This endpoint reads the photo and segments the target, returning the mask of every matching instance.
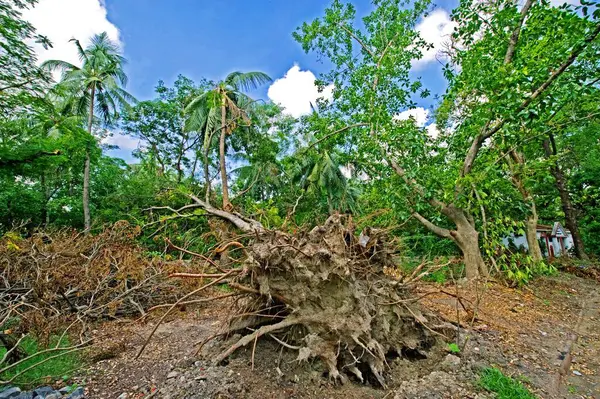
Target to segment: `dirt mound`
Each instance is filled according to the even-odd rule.
[[[228,335],[239,332],[248,333],[215,357],[214,364],[220,364],[239,348],[256,342],[260,337],[268,336],[288,348],[298,351],[297,361],[319,358],[326,366],[330,378],[344,382],[351,376],[361,382],[370,381],[385,387],[384,375],[388,365],[388,359],[403,356],[419,357],[435,343],[435,332],[425,325],[431,322],[419,311],[410,288],[410,277],[403,280],[390,278],[383,270],[394,265],[390,251],[386,244],[386,237],[373,232],[356,236],[350,222],[342,215],[333,215],[323,225],[316,227],[309,232],[293,235],[264,229],[258,231],[250,244],[244,248],[245,254],[241,270],[224,271],[236,275],[228,281],[230,287],[242,294],[237,301],[236,311],[229,321],[228,329],[220,335]]]

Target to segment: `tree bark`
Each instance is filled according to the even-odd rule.
[[[479,245],[479,233],[468,219],[472,219],[461,209],[451,204],[441,208],[440,211],[455,224],[456,230],[451,230],[439,227],[429,221],[417,212],[412,215],[432,232],[441,237],[453,240],[460,250],[463,255],[463,259],[465,266],[465,273],[467,278],[470,279],[489,276],[489,271],[483,259]]]
[[[528,252],[534,261],[535,262],[541,262],[543,258],[540,246],[537,237],[537,230],[538,216],[534,198],[531,193],[526,187],[522,177],[522,171],[525,164],[524,155],[514,150],[509,153],[508,161],[512,176],[512,182],[521,194],[525,203],[529,208],[529,213],[526,220],[526,234],[525,234],[528,245]],[[517,165],[515,166],[512,162],[513,162]]]
[[[228,210],[232,208],[229,198],[228,187],[227,173],[226,169],[225,156],[225,141],[227,133],[226,124],[226,107],[224,103],[224,98],[221,107],[221,128],[219,146],[220,166],[220,170],[222,187],[222,191],[223,203],[222,207],[224,210]]]
[[[483,259],[479,245],[479,233],[474,226],[469,220],[465,211],[451,204],[442,209],[442,213],[456,224],[456,229],[449,232],[455,242],[462,252],[464,260],[466,277],[469,279],[480,277],[489,277],[489,271]]]
[[[206,203],[210,203],[211,185],[209,171],[209,161],[208,157],[209,147],[203,149],[204,172],[205,190],[205,199]]]
[[[569,192],[567,186],[566,178],[562,170],[559,165],[558,160],[555,159],[550,166],[550,171],[555,179],[556,187],[559,192],[562,207],[565,217],[565,225],[568,230],[570,230],[573,240],[575,253],[579,259],[588,260],[588,256],[585,252],[583,241],[579,230],[576,213],[571,201]],[[557,155],[556,143],[552,134],[549,134],[548,139],[544,140],[543,145],[544,151],[547,159]]]
[[[91,228],[91,220],[89,202],[90,192],[90,152],[89,143],[86,146],[84,169],[83,194],[83,201],[84,223],[84,231],[86,234],[90,232]],[[88,133],[92,136],[92,130],[94,110],[95,90],[95,85],[93,85],[90,90],[90,102],[88,120]]]
[[[538,216],[535,204],[532,200],[530,203],[530,213],[527,218],[526,223],[526,237],[528,245],[528,254],[532,257],[533,261],[537,263],[542,261],[543,257],[537,236],[537,232]]]

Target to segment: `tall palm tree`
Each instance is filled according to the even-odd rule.
[[[189,116],[188,127],[192,129],[204,129],[204,153],[208,154],[208,149],[215,133],[219,132],[219,163],[222,187],[223,209],[228,209],[232,207],[229,198],[228,180],[225,160],[226,150],[226,137],[233,132],[240,126],[249,125],[250,121],[249,115],[254,102],[245,92],[256,88],[260,85],[272,81],[269,76],[261,72],[232,72],[222,81],[216,84],[212,90],[203,93],[190,102],[186,109]],[[205,179],[209,178],[206,172],[207,165],[205,155]],[[206,180],[208,196],[210,182]]]
[[[71,38],[77,49],[82,66],[77,66],[62,60],[51,60],[44,62],[42,66],[52,71],[57,70],[63,73],[59,84],[62,93],[66,93],[66,109],[76,115],[87,118],[88,132],[91,136],[95,117],[99,116],[100,122],[106,126],[110,126],[119,117],[119,107],[126,107],[135,100],[132,95],[123,89],[127,82],[127,77],[123,69],[126,60],[120,55],[118,46],[110,40],[106,32],[92,36],[90,44],[84,49],[79,41]],[[90,149],[88,145],[86,152],[84,171],[83,202],[85,232],[89,232],[91,225],[89,202],[90,172]]]

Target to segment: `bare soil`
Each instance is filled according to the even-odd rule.
[[[99,325],[95,333],[95,343],[89,355],[97,361],[78,377],[91,398],[246,398],[250,399],[287,398],[401,399],[408,398],[489,398],[494,397],[477,385],[477,374],[483,368],[496,365],[506,374],[520,379],[540,398],[600,398],[600,287],[597,282],[566,274],[551,277],[539,278],[523,289],[508,288],[498,282],[468,286],[421,284],[418,289],[422,306],[441,315],[447,322],[462,325],[458,335],[462,350],[457,359],[448,355],[446,344],[440,336],[437,345],[425,352],[406,352],[395,358],[386,359],[390,367],[387,375],[388,389],[381,389],[374,380],[362,384],[355,380],[342,385],[336,384],[328,378],[327,367],[317,360],[296,362],[297,353],[270,339],[259,340],[253,352],[253,344],[238,351],[222,366],[212,366],[211,358],[196,355],[195,344],[218,332],[230,311],[230,303],[213,303],[174,314],[160,326],[145,352],[136,360],[135,355],[158,320],[159,314],[144,322],[111,322]],[[572,364],[558,388],[556,384],[565,348],[574,335],[578,338],[571,348]],[[215,353],[233,343],[237,337],[230,337],[229,342],[213,341],[213,347],[202,353]]]

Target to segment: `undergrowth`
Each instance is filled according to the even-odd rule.
[[[536,397],[520,382],[503,374],[498,368],[487,368],[481,372],[479,383],[482,387],[489,391],[496,393],[498,399],[536,399]]]
[[[440,267],[434,266],[437,264],[442,264],[447,262],[448,258],[444,257],[439,257],[439,258],[431,260],[432,264],[422,270],[424,272],[428,270],[430,271],[422,277],[422,281],[433,282],[440,284],[444,284],[449,281],[452,281],[452,278],[459,279],[464,275],[464,263],[453,263]],[[423,262],[423,258],[407,258],[409,257],[403,259],[403,260],[399,267],[406,275],[411,275],[419,265]]]
[[[77,353],[69,353],[62,356],[57,356],[61,351],[55,351],[34,355],[45,348],[40,346],[37,340],[31,337],[27,337],[21,342],[20,347],[31,357],[24,361],[20,364],[0,374],[0,381],[10,381],[14,376],[23,372],[10,384],[28,388],[44,383],[51,383],[57,380],[62,380],[66,381],[70,379],[72,373],[81,366],[80,357]],[[65,348],[70,346],[69,339],[63,338],[58,347]],[[0,360],[6,352],[6,348],[0,348]],[[58,342],[58,336],[51,343],[50,347],[54,347]],[[24,372],[23,371],[47,359],[50,359]],[[6,368],[7,364],[0,364],[0,370]]]

